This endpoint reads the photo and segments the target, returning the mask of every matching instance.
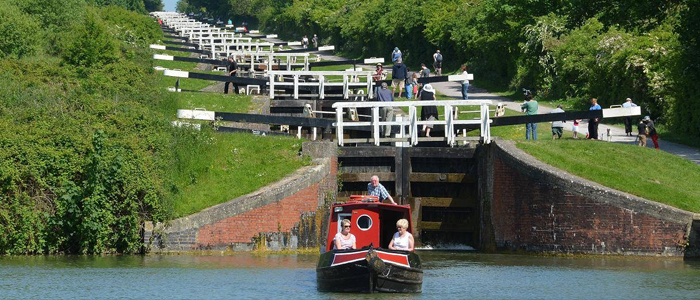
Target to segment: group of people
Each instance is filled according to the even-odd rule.
[[[407,219],[401,219],[396,222],[397,230],[388,246],[389,249],[396,250],[414,251],[414,239],[411,233],[407,231],[409,223]],[[334,242],[334,249],[356,249],[356,237],[350,233],[351,227],[351,222],[347,219],[343,219],[341,222],[342,230],[335,235],[333,242]],[[367,188],[368,195],[378,197],[380,201],[388,200],[394,205],[398,204],[393,199],[384,186],[380,183],[377,175],[373,175],[371,178]]]
[[[649,116],[645,116],[637,125],[638,132],[637,139],[638,146],[646,147],[647,137],[652,139],[656,149],[659,149],[658,136],[654,123]],[[521,109],[528,115],[536,115],[538,110],[538,104],[530,92],[526,90],[525,95],[525,102],[521,105]],[[588,120],[588,132],[587,139],[599,139],[600,137],[598,130],[600,121],[599,118],[592,118]],[[552,139],[561,139],[565,121],[554,121],[552,124]],[[530,139],[537,140],[537,123],[526,123],[526,139]],[[632,117],[629,116],[624,118],[626,136],[633,136],[632,129]],[[572,129],[574,139],[578,139],[579,124],[581,120],[574,119]],[[592,98],[589,111],[602,110],[596,98]],[[627,98],[621,107],[625,108],[638,107],[633,103],[631,98]],[[562,105],[558,105],[556,109],[552,110],[551,113],[564,113]]]
[[[305,34],[301,41],[303,49],[307,49],[309,46],[309,40],[307,36]],[[317,35],[315,34],[314,34],[311,40],[311,44],[312,43],[314,48],[318,48],[318,46],[319,40]]]
[[[418,72],[411,72],[409,68],[403,63],[403,54],[397,46],[391,54],[393,64],[392,69],[392,74],[391,91],[388,84],[383,82],[375,88],[374,92],[377,96],[378,101],[394,101],[396,94],[399,99],[403,94],[405,89],[405,93],[407,99],[414,99],[424,101],[433,101],[437,99],[434,87],[430,84],[420,85],[417,79],[430,77],[430,70],[425,64],[421,64],[421,70]],[[438,111],[436,106],[422,106],[421,111],[421,121],[434,121],[438,119]],[[386,72],[382,64],[378,62],[373,77],[373,81],[377,82],[385,80],[386,76]],[[438,49],[433,56],[436,73],[440,76],[442,71],[442,55]],[[380,115],[383,120],[389,120],[393,118],[393,112],[392,108],[382,108]],[[462,80],[462,98],[467,101],[468,95],[469,80]],[[422,131],[426,137],[430,137],[430,132],[433,127],[431,123],[422,126]],[[386,125],[383,131],[384,136],[389,136],[391,131],[391,125]],[[467,70],[467,65],[461,67],[462,75],[468,75]],[[395,93],[398,88],[398,94]]]
[[[409,224],[407,219],[399,219],[396,224],[397,228],[397,232],[393,236],[388,246],[389,249],[396,250],[413,251],[415,246],[414,236],[408,231],[408,226]],[[356,238],[350,231],[352,222],[348,219],[343,219],[341,222],[342,230],[335,235],[333,241],[335,249],[357,249]]]
[[[418,84],[418,78],[423,78],[430,77],[431,70],[422,62],[420,72],[410,72],[410,70],[403,62],[403,54],[399,48],[395,47],[391,54],[392,63],[394,64],[392,68],[392,85],[393,93],[396,94],[396,89],[399,89],[398,97],[402,96],[404,87],[406,91],[406,99],[412,99],[415,95],[417,96],[420,88]],[[442,70],[443,56],[439,49],[433,55],[433,67],[437,76],[442,76]],[[468,93],[469,81],[465,79],[462,83],[462,99],[468,100]],[[376,70],[376,76],[375,81],[382,80],[381,77],[384,71],[382,66],[379,63]],[[467,75],[467,68],[465,64],[461,68],[461,75]]]

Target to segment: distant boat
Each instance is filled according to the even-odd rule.
[[[409,220],[408,232],[412,232],[410,205],[395,205],[379,203],[375,196],[352,196],[348,203],[334,204],[331,208],[326,252],[320,255],[317,271],[317,278],[318,290],[324,292],[364,292],[421,293],[423,273],[419,256],[411,251],[391,250],[380,247],[389,244],[396,230],[396,222],[401,218]],[[352,225],[351,232],[356,238],[357,249],[338,250],[334,248],[333,239],[337,233],[341,231],[341,223],[343,219],[349,219]]]

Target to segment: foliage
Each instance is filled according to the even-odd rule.
[[[322,41],[335,45],[344,54],[350,56],[379,56],[387,59],[392,49],[399,46],[409,65],[430,64],[435,50],[439,48],[445,57],[444,68],[453,70],[465,62],[476,77],[492,86],[508,87],[513,90],[525,87],[534,91],[538,98],[550,101],[564,101],[576,108],[584,108],[591,97],[598,98],[604,106],[619,104],[629,96],[656,120],[684,133],[700,136],[700,103],[697,99],[700,92],[696,83],[700,77],[700,47],[698,42],[700,19],[699,0],[670,0],[641,2],[633,0],[556,1],[550,0],[329,0],[248,0],[244,1],[180,0],[186,10],[216,17],[240,17],[257,18],[263,30],[273,31],[286,38],[299,39],[304,35],[318,34]]]
[[[167,118],[160,112],[159,91],[152,84],[154,79],[149,60],[150,51],[137,47],[159,38],[157,25],[152,19],[114,7],[96,8],[74,1],[65,1],[66,6],[78,5],[79,9],[73,13],[77,18],[70,22],[59,21],[67,12],[56,9],[55,14],[0,5],[0,9],[35,23],[35,18],[44,18],[48,23],[19,35],[40,55],[30,56],[32,52],[24,52],[25,59],[0,58],[0,220],[0,254],[47,253],[87,253],[138,252],[141,246],[140,233],[143,220],[163,221],[168,217],[168,159],[173,156],[169,147],[175,136]],[[35,35],[50,36],[54,31],[70,39],[58,45],[50,45],[31,38]]]
[[[34,18],[24,13],[16,7],[0,1],[0,58],[9,57],[20,58],[34,54],[38,49],[37,44],[39,40],[37,21]]]
[[[83,72],[85,72],[94,67],[106,65],[116,61],[118,57],[116,41],[109,35],[105,26],[92,14],[88,14],[86,20],[80,27],[76,28],[75,37],[62,54],[62,58],[66,63],[78,68]]]

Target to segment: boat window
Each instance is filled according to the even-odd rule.
[[[336,216],[338,216],[337,223],[337,232],[341,232],[342,230],[342,220],[346,219],[351,220],[352,215],[350,214],[352,213],[341,213]]]
[[[372,226],[372,218],[365,214],[357,218],[357,226],[360,230],[364,231],[369,230]]]

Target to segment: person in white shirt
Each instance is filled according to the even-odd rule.
[[[408,221],[405,219],[401,219],[396,222],[398,232],[394,234],[394,235],[389,245],[389,249],[393,250],[397,250],[414,251],[414,238],[411,233],[407,232],[408,226]]]
[[[463,100],[468,100],[468,96],[469,80],[466,79],[462,81],[462,96]],[[468,75],[467,71],[467,67],[466,65],[462,65],[461,68],[462,72],[461,75],[466,76]]]
[[[341,232],[337,233],[334,238],[334,249],[356,249],[356,237],[350,233],[351,225],[351,221],[347,219],[343,219],[341,223],[342,228]]]

